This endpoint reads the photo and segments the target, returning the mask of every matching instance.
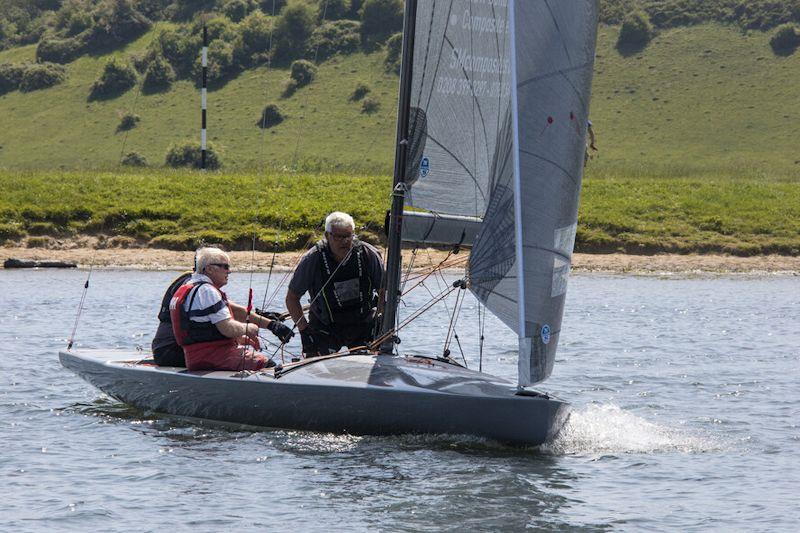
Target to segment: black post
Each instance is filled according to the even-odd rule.
[[[207,66],[208,44],[208,35],[207,28],[204,23],[203,30],[203,44],[201,61],[202,71],[201,100],[201,169],[205,170],[206,166],[206,146],[207,134],[206,129],[207,125],[206,121],[207,95]]]
[[[408,145],[410,103],[417,0],[407,0],[405,4],[404,17],[404,27],[402,47],[402,66],[400,78],[395,158],[392,203],[387,231],[388,249],[386,280],[386,300],[381,327],[381,336],[394,329],[398,303],[402,261],[401,250],[401,238],[404,197],[406,189],[405,180]],[[381,344],[381,353],[392,353],[394,346],[393,336]]]

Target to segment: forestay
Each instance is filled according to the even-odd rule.
[[[546,379],[551,373],[560,333],[567,282],[575,238],[579,192],[581,185],[598,14],[598,0],[440,0],[420,2],[417,13],[412,82],[409,155],[406,178],[408,204],[437,213],[478,217],[484,219],[474,243],[469,268],[471,290],[487,307],[520,336],[519,384],[525,386]]]

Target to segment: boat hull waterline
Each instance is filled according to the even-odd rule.
[[[568,404],[552,397],[530,391],[517,395],[516,383],[430,358],[381,355],[350,355],[286,367],[277,379],[272,370],[250,373],[226,371],[188,371],[182,368],[160,367],[142,362],[141,353],[115,350],[77,350],[58,353],[62,365],[102,391],[124,403],[146,410],[174,415],[255,426],[360,435],[434,434],[473,435],[515,445],[538,445],[552,438],[564,424],[569,412]]]

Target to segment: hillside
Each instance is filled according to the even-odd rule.
[[[592,111],[600,151],[589,171],[593,173],[668,175],[713,171],[797,177],[800,167],[797,139],[800,134],[800,53],[776,55],[769,46],[770,33],[712,24],[662,29],[643,51],[623,56],[615,47],[620,27],[604,25],[600,29]],[[209,92],[209,137],[221,151],[224,166],[233,170],[286,167],[302,170],[342,170],[386,174],[391,170],[397,76],[385,70],[383,48],[370,53],[358,52],[321,61],[315,81],[286,98],[282,97],[289,67],[262,67],[243,70]],[[152,165],[162,165],[169,144],[199,137],[199,94],[192,80],[178,80],[168,92],[145,95],[137,87],[109,100],[87,101],[90,89],[110,57],[126,58],[144,52],[161,30],[175,25],[163,21],[129,44],[106,54],[85,55],[67,64],[67,81],[50,88],[26,93],[10,91],[0,97],[3,126],[0,136],[0,167],[11,169],[56,169],[115,168],[123,152],[137,151]],[[255,126],[265,104],[275,102],[288,119],[265,131]],[[35,44],[0,51],[0,63],[34,61]],[[361,102],[349,101],[355,87],[366,83],[379,108],[372,114],[362,112]],[[128,132],[116,131],[123,113],[139,114],[140,123]]]

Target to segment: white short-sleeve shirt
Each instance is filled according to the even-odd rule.
[[[192,290],[185,300],[183,306],[189,317],[189,320],[197,322],[210,322],[214,324],[232,317],[226,301],[224,300],[221,292],[213,286],[209,277],[203,274],[194,273],[188,283],[196,284],[200,282],[206,282],[197,288]],[[191,310],[189,307],[191,302]]]

